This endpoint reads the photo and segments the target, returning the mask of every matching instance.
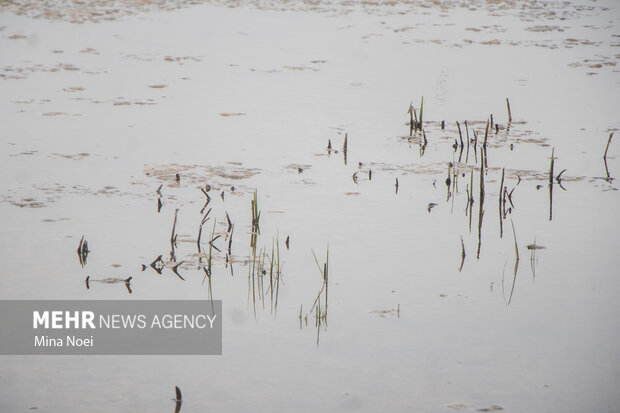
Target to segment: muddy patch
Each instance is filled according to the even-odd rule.
[[[170,164],[151,167],[146,167],[144,170],[145,175],[156,179],[163,184],[171,187],[178,186],[179,184],[203,187],[206,185],[217,190],[229,189],[234,188],[230,193],[241,194],[249,190],[240,181],[251,178],[260,173],[260,170],[255,168],[245,168],[240,165],[206,166]]]

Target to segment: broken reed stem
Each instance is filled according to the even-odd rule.
[[[470,141],[468,129],[467,121],[464,121],[464,122],[466,129],[466,138],[467,144],[466,159],[465,163],[468,163],[469,151],[470,145]]]
[[[604,157],[602,157],[606,160],[608,149],[613,136],[614,132],[611,132],[609,136],[609,137],[604,154]]]
[[[554,161],[554,148],[552,148],[552,152],[550,164],[549,181],[549,185],[553,185],[553,179]]]
[[[508,121],[510,122],[512,121],[511,110],[509,100],[510,99],[506,98],[507,107],[508,115]]]
[[[325,292],[325,316],[327,316],[328,300],[328,282],[329,262],[329,246],[327,246],[326,259],[326,261],[324,265],[324,272]]]
[[[461,263],[459,268],[459,272],[461,272],[463,267],[466,255],[464,245],[463,237],[461,236],[462,254],[462,258]]]
[[[204,222],[205,221],[202,221],[199,227],[198,235],[197,238],[196,243],[198,247],[198,251],[200,252],[200,243],[202,231],[203,226]]]
[[[499,193],[499,208],[500,230],[500,238],[504,237],[503,236],[503,213],[502,215],[503,207],[502,209],[503,203],[503,192],[504,178],[505,170],[503,167],[502,172],[502,174]]]
[[[423,95],[421,98],[420,114],[419,125],[419,129],[422,130],[423,130]]]
[[[278,298],[279,292],[280,279],[281,275],[280,256],[279,239],[279,234],[276,238],[276,275],[277,273],[276,284],[275,305],[274,309],[277,313]]]
[[[209,253],[207,262],[208,268],[209,277],[211,277],[212,273],[212,259],[213,253],[212,255],[214,237],[216,224],[216,219],[214,219],[214,221],[211,236],[211,240],[209,243]]]
[[[273,312],[273,274],[274,258],[273,260],[275,248],[274,241],[272,238],[272,246],[270,263],[269,276],[269,283],[270,289],[269,287],[271,302],[271,309]]]
[[[470,198],[468,199],[469,215],[469,232],[471,233],[472,218],[473,204],[474,197],[473,192],[473,168],[470,173],[470,192],[469,194]]]
[[[199,226],[199,230],[197,238],[197,244],[199,252],[200,252],[200,245],[202,230],[204,225],[209,219],[209,215],[211,211],[211,209],[209,209],[203,217]]]
[[[176,242],[176,237],[175,233],[177,220],[177,216],[179,211],[178,207],[175,211],[173,225],[170,241],[173,246]]]
[[[456,122],[459,134],[460,142],[461,147],[465,146],[463,145],[463,141],[462,134],[459,122],[458,121]]]
[[[514,242],[515,246],[516,260],[518,263],[519,259],[519,253],[517,243],[516,234],[513,222],[511,218],[511,223],[513,231]]]
[[[554,148],[552,148],[551,160],[550,162],[549,183],[549,196],[550,200],[549,207],[549,221],[552,221],[552,214],[553,192],[553,180],[554,158]]]
[[[260,216],[260,212],[258,209],[257,191],[255,190],[253,199],[251,202],[252,221],[251,232],[251,246],[255,254],[256,244],[257,238],[260,233],[260,228],[259,224]]]
[[[484,164],[485,168],[488,168],[487,157],[487,140],[489,128],[489,120],[487,120],[485,131],[485,136],[483,144],[484,160]]]

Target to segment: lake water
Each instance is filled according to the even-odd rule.
[[[618,206],[619,136],[613,137],[603,160],[610,133],[620,128],[620,7],[616,1],[374,2],[95,2],[88,4],[58,0],[44,5],[26,2],[0,3],[0,203],[1,299],[222,299],[224,311],[223,356],[109,356],[0,356],[0,411],[172,412],[175,385],[183,390],[182,411],[404,411],[612,412],[620,410],[620,271]],[[281,270],[276,297],[268,276],[252,270],[252,201],[256,190],[261,219],[255,254],[279,242]],[[222,235],[214,244],[211,284],[204,279],[211,232]],[[423,132],[410,129],[410,104],[418,117],[423,106]],[[91,249],[84,266],[75,252],[83,235]],[[328,297],[320,270],[329,249]],[[207,208],[211,219],[204,225],[200,252],[195,241]],[[176,211],[177,244],[171,254],[170,236]],[[161,254],[165,266],[160,274],[148,265]],[[229,235],[226,213],[235,226],[227,262]],[[206,184],[212,201],[204,210]],[[488,121],[486,157],[482,146]],[[131,276],[131,294],[122,281]]]

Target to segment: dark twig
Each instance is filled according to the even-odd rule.
[[[185,279],[179,274],[178,270],[179,266],[185,261],[182,261],[180,262],[172,268],[173,272],[182,280],[184,281]]]
[[[465,251],[463,237],[461,236],[462,254],[462,260],[459,269],[459,271],[460,273],[463,267],[466,255],[466,253]]]
[[[510,105],[509,100],[510,99],[506,98],[507,107],[508,115],[508,122],[510,123],[512,120]]]

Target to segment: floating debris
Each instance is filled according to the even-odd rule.
[[[130,283],[133,277],[131,276],[125,279],[121,278],[114,278],[112,277],[99,280],[95,279],[91,279],[88,275],[85,280],[86,289],[90,289],[90,284],[94,282],[98,283],[107,284],[114,284],[123,283],[130,294],[132,294],[132,291]]]
[[[157,273],[161,275],[165,264],[162,258],[162,255],[159,255],[154,261],[150,263],[150,267],[154,269]]]

